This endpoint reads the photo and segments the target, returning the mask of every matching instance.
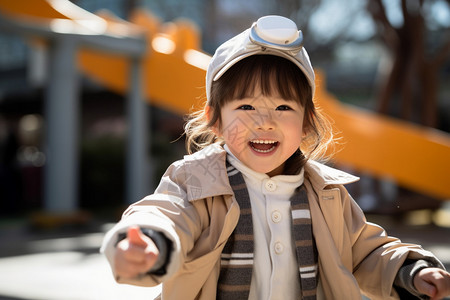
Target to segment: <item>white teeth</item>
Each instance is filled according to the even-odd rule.
[[[256,151],[257,152],[263,153],[267,153],[273,151],[275,148],[277,143],[278,143],[277,141],[269,140],[253,140],[252,139],[251,144],[270,144],[273,146],[266,150],[258,149],[252,146],[252,149]]]
[[[276,146],[273,146],[269,149],[265,150],[257,149],[253,147],[252,147],[254,151],[262,153],[267,153],[272,151],[275,147]]]
[[[253,140],[250,142],[260,144],[275,144],[276,142],[277,141],[269,140]]]

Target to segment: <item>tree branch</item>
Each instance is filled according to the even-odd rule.
[[[386,28],[386,30],[395,30],[387,18],[384,5],[381,0],[371,0],[373,1],[368,1],[368,2],[367,6],[369,11],[372,15],[375,21],[378,21],[382,26]]]
[[[388,47],[391,50],[397,47],[399,39],[399,34],[398,30],[391,24],[387,17],[386,13],[386,9],[382,1],[383,0],[369,0],[367,6],[367,8],[375,22],[380,26],[380,28],[384,29],[384,33],[380,30],[382,39]]]
[[[450,57],[450,40],[447,40],[447,42],[443,44],[441,48],[439,50],[435,55],[435,57],[433,60],[433,64],[438,66],[439,65],[444,64],[445,60]]]

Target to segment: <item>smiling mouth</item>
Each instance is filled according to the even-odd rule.
[[[253,140],[249,142],[250,147],[255,151],[261,153],[268,153],[272,151],[278,146],[279,142],[271,140]]]

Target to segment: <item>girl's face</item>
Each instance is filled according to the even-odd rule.
[[[230,150],[241,162],[255,171],[273,176],[282,174],[286,160],[298,150],[303,136],[303,128],[304,108],[296,101],[285,100],[275,93],[269,96],[262,95],[260,88],[255,87],[254,96],[241,99],[231,100],[221,107],[221,124],[215,127],[216,133],[224,139]]]

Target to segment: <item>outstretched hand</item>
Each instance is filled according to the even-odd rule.
[[[153,266],[157,260],[159,254],[159,250],[148,236],[144,235],[138,226],[130,226],[128,229],[126,238],[118,243],[116,248],[116,252],[114,260],[115,262],[114,267],[116,276],[131,279],[137,277],[148,272]]]
[[[437,268],[424,268],[418,272],[414,278],[414,285],[419,293],[429,296],[431,300],[438,300],[450,295],[450,274],[444,270]]]

